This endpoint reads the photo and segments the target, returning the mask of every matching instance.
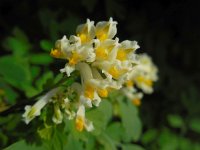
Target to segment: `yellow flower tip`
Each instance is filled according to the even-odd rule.
[[[84,119],[81,117],[77,117],[75,123],[76,128],[79,132],[83,131],[84,127]]]
[[[96,55],[98,58],[105,59],[107,58],[108,54],[105,48],[99,47],[96,49]]]
[[[141,99],[135,98],[137,99],[133,99],[132,102],[135,106],[140,106],[141,104]]]
[[[153,81],[149,79],[145,79],[144,77],[140,76],[135,79],[140,83],[143,83],[150,87],[153,86]]]
[[[98,39],[101,41],[103,41],[107,39],[108,37],[107,33],[105,32],[107,31],[100,31],[96,33],[97,40]]]
[[[104,97],[104,98],[108,96],[108,90],[106,89],[98,89],[97,91],[99,95],[99,96]]]
[[[118,50],[117,57],[118,60],[122,61],[126,60],[127,56],[127,52],[126,54],[125,50]]]
[[[129,87],[133,87],[134,83],[132,80],[128,80],[126,83],[126,86]]]
[[[81,43],[85,43],[88,42],[88,38],[86,34],[82,33],[83,34],[79,34],[76,36],[80,37],[81,41]]]
[[[85,97],[86,97],[92,100],[94,97],[94,91],[95,91],[93,87],[89,85],[87,85],[85,89],[85,94],[84,92]]]
[[[120,75],[120,71],[114,66],[115,67],[111,67],[108,72],[110,74],[114,77],[113,78],[117,79]]]
[[[146,85],[147,85],[151,87],[152,85],[153,87],[153,83],[152,80],[148,79],[147,81],[146,79],[146,83],[145,81]]]
[[[72,56],[73,57],[69,58],[69,63],[68,61],[69,65],[73,66],[73,65],[77,64],[81,57],[77,52],[73,52]]]
[[[60,50],[56,49],[52,49],[50,53],[51,56],[56,58],[60,58],[62,56],[62,52]]]

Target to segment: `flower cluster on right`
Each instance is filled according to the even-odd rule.
[[[119,43],[119,38],[115,36],[117,32],[117,23],[111,17],[109,21],[104,21],[98,22],[95,26],[94,22],[87,19],[86,23],[78,26],[76,35],[72,35],[68,38],[64,35],[62,39],[57,40],[55,46],[51,51],[51,56],[56,58],[65,60],[66,64],[64,68],[60,69],[61,73],[71,76],[72,72],[77,71],[80,73],[80,81],[74,82],[70,88],[71,94],[76,92],[76,98],[70,99],[70,95],[69,89],[57,88],[50,91],[45,95],[34,105],[25,107],[26,111],[23,116],[26,123],[28,123],[37,116],[39,116],[43,107],[50,103],[53,103],[55,112],[52,118],[52,121],[57,124],[61,123],[66,115],[68,119],[75,119],[75,124],[78,131],[85,129],[91,132],[94,128],[92,122],[86,118],[85,113],[86,110],[94,106],[99,107],[102,98],[106,98],[111,91],[117,90],[121,92],[136,105],[140,105],[140,101],[144,93],[148,94],[153,92],[153,84],[157,79],[157,69],[148,55],[144,54],[137,54],[135,53],[139,46],[136,41],[132,41],[126,40]]]

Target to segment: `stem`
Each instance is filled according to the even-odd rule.
[[[75,72],[69,77],[65,76],[58,82],[54,85],[44,90],[38,94],[32,97],[28,100],[24,100],[16,104],[1,112],[0,111],[0,116],[6,116],[10,114],[11,113],[17,113],[23,110],[26,105],[30,105],[34,104],[34,103],[38,97],[42,96],[43,95],[52,89],[53,89],[60,86],[61,85],[65,82],[66,82],[65,85],[67,87],[71,85],[77,78],[79,73]]]

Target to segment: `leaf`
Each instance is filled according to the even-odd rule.
[[[4,149],[5,150],[44,150],[46,149],[42,146],[38,147],[40,146],[31,145],[27,144],[24,140],[20,140],[22,141],[19,141],[15,143]]]
[[[141,146],[133,144],[126,144],[128,145],[123,145],[122,148],[122,150],[143,150],[145,149],[141,147]]]
[[[31,45],[28,40],[28,39],[23,31],[18,28],[15,28],[13,31],[14,36],[6,38],[3,43],[3,47],[8,50],[12,51],[14,55],[19,56],[25,56],[23,55],[27,54],[31,47]]]
[[[49,54],[45,53],[41,53],[37,54],[31,54],[30,59],[30,63],[38,65],[47,65],[51,63],[52,61],[53,63],[53,59]]]
[[[142,142],[145,144],[149,143],[156,139],[157,137],[157,133],[158,135],[157,130],[153,129],[151,129],[147,130],[143,135],[142,138]]]
[[[20,87],[23,88],[23,85],[29,83],[31,78],[30,73],[25,63],[26,62],[21,62],[17,59],[15,57],[9,56],[2,56],[4,57],[0,57],[0,75],[2,75],[4,79],[5,80],[10,84],[18,88]]]
[[[167,118],[170,125],[175,128],[180,128],[185,125],[184,124],[184,123],[182,118],[178,115],[168,115],[168,117]]]
[[[4,93],[3,96],[5,96],[6,101],[11,104],[15,104],[16,100],[18,96],[18,93],[13,90],[4,80],[0,78],[0,91],[1,89]]]
[[[181,137],[179,139],[179,149],[182,150],[187,150],[191,149],[193,150],[192,146],[193,148],[193,144],[190,142],[191,141],[185,138]]]
[[[113,123],[107,127],[105,133],[106,131],[107,136],[108,135],[114,140],[118,142],[120,142],[122,138],[123,133],[124,135],[124,130],[120,122],[115,122]]]
[[[41,70],[40,67],[36,66],[32,66],[31,69],[31,77],[33,81],[38,75],[39,75]]]
[[[54,44],[48,40],[41,40],[40,43],[40,47],[44,50],[48,52],[52,51],[51,50],[54,46]]]
[[[82,143],[75,138],[70,134],[68,137],[67,143],[64,148],[64,149],[69,150],[83,150],[83,148]]]
[[[107,134],[103,133],[97,137],[97,140],[104,146],[104,150],[117,150],[117,149],[114,142],[113,141]]]
[[[189,125],[190,129],[198,133],[200,133],[200,119],[192,119],[189,123]]]
[[[47,81],[54,79],[53,78],[53,73],[50,71],[49,71],[45,73],[36,81],[36,85],[39,91],[42,91],[44,87],[47,83]]]
[[[178,138],[172,133],[167,129],[164,129],[161,133],[158,139],[158,143],[160,147],[160,149],[165,150],[176,150],[178,147],[179,142],[178,144]]]
[[[101,102],[99,107],[97,108],[105,114],[105,120],[106,118],[105,122],[108,123],[108,122],[112,117],[112,105],[109,101],[105,99],[105,101],[103,98],[102,102]]]
[[[46,126],[42,128],[39,128],[37,131],[41,138],[45,139],[50,140],[53,134],[53,130],[52,126]]]
[[[107,118],[105,113],[101,111],[97,108],[98,109],[94,109],[88,112],[86,112],[86,118],[87,118],[92,121],[95,129],[94,128],[93,134],[98,135],[103,131],[101,130],[104,130],[106,126],[106,122]]]
[[[105,130],[107,124],[110,119],[111,119],[112,115],[112,107],[111,103],[105,100],[101,100],[103,101],[99,104],[101,105],[95,109],[91,110],[86,113],[86,117],[93,122],[93,123],[95,130],[92,132],[96,135],[100,134],[103,130]]]
[[[123,140],[127,142],[132,141],[132,140],[137,141],[139,138],[141,134],[142,126],[141,122],[137,114],[137,109],[136,111],[135,105],[134,107],[131,103],[127,102],[129,103],[122,102],[124,101],[119,101],[120,106],[120,110],[122,122],[122,124],[125,130],[124,137],[124,139]]]

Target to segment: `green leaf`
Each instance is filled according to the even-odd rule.
[[[156,139],[157,137],[157,133],[158,135],[157,130],[153,129],[151,129],[147,130],[143,135],[142,138],[142,142],[145,144],[149,143]]]
[[[113,141],[107,134],[103,133],[97,137],[97,140],[104,146],[104,150],[117,150],[117,149],[114,142]]]
[[[3,45],[4,48],[13,52],[13,54],[18,56],[22,56],[26,54],[27,54],[31,47],[31,45],[28,40],[28,39],[23,31],[22,32],[19,28],[15,28],[13,31],[14,36],[13,37],[9,37],[4,40]]]
[[[53,134],[53,130],[52,126],[46,126],[42,128],[39,128],[37,131],[41,138],[45,139],[50,140]]]
[[[33,81],[38,75],[39,75],[41,70],[40,67],[36,66],[32,66],[31,69],[31,77]]]
[[[53,63],[53,59],[49,54],[45,53],[41,53],[37,54],[31,54],[30,59],[30,63],[38,65],[47,65],[51,63],[52,61]]]
[[[200,119],[192,119],[189,123],[189,125],[190,129],[198,133],[200,133]]]
[[[105,130],[107,124],[110,119],[111,119],[112,115],[112,107],[111,103],[106,100],[103,100],[100,104],[100,106],[95,109],[91,110],[86,113],[87,118],[93,122],[95,130],[92,132],[96,135],[100,134],[103,130]]]
[[[0,78],[0,90],[1,90],[4,92],[3,96],[5,96],[5,100],[6,99],[8,103],[13,104],[15,104],[16,100],[18,96],[18,93],[13,90],[4,80]]]
[[[92,121],[95,129],[94,128],[93,134],[97,135],[101,133],[102,131],[103,130],[104,130],[106,126],[106,122],[107,118],[105,113],[101,111],[97,108],[97,109],[90,110],[89,112],[86,112],[86,118],[87,118]]]
[[[9,56],[4,56],[0,58],[0,75],[2,75],[4,79],[5,80],[10,84],[18,88],[20,87],[23,88],[23,85],[26,84],[30,83],[30,79],[31,79],[30,73],[25,63],[26,62],[21,62],[17,59],[15,57]]]
[[[123,133],[124,135],[124,130],[120,122],[115,122],[113,123],[107,127],[105,132],[108,134],[106,135],[108,135],[114,140],[118,142],[120,142],[122,138]]]
[[[178,115],[169,115],[167,118],[170,125],[175,128],[180,128],[185,125],[184,124],[184,123],[182,118]]]
[[[192,146],[193,148],[193,145],[188,139],[181,137],[179,139],[179,149],[182,150],[189,150],[189,149],[193,150]]]
[[[126,144],[128,145],[123,145],[122,148],[122,150],[143,150],[145,149],[141,147],[141,146],[133,144]]]
[[[108,123],[108,122],[112,117],[112,113],[113,109],[112,111],[112,105],[109,101],[105,99],[105,101],[103,98],[102,102],[101,102],[99,107],[97,108],[105,114],[105,122]]]
[[[54,46],[54,44],[48,40],[41,40],[40,43],[40,47],[44,50],[48,52],[52,51],[51,50]]]
[[[179,145],[178,140],[178,138],[172,133],[167,129],[164,129],[161,133],[158,139],[158,143],[160,147],[161,150],[177,150]]]
[[[82,143],[75,138],[70,134],[68,137],[67,143],[64,148],[64,149],[69,150],[83,150],[83,148]]]
[[[15,143],[4,149],[5,150],[44,150],[46,149],[42,146],[38,146],[27,144],[24,140],[20,140],[22,141],[19,141]]]
[[[53,73],[50,71],[45,73],[36,81],[36,85],[39,91],[42,91],[45,85],[49,83],[46,83],[50,80],[53,80]]]
[[[129,103],[122,102],[124,101],[119,101],[120,107],[120,111],[122,120],[122,124],[125,130],[124,137],[124,139],[123,140],[127,142],[132,141],[132,140],[137,141],[139,138],[141,134],[142,126],[142,125],[137,113],[136,107],[132,105],[132,104],[128,102]]]

